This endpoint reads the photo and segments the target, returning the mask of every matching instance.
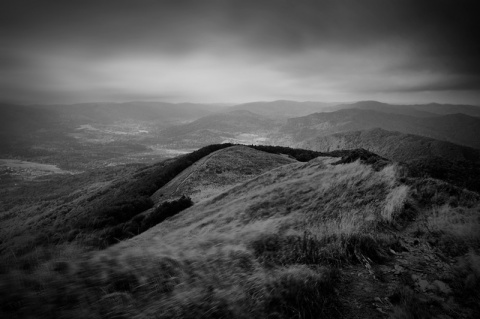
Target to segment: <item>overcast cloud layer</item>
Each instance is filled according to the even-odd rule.
[[[96,101],[158,100],[176,102],[240,102],[282,99],[332,101],[348,101],[372,99],[396,103],[434,102],[480,104],[480,26],[475,1],[367,0],[264,0],[190,0],[135,0],[87,1],[0,0],[0,100],[24,103],[68,103]]]

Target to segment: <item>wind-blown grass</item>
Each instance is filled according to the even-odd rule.
[[[337,267],[350,263],[367,262],[383,262],[388,256],[386,252],[395,239],[381,231],[384,224],[393,223],[408,191],[398,180],[395,166],[376,170],[359,162],[331,166],[336,159],[322,158],[306,163],[295,163],[275,169],[191,207],[137,236],[101,252],[88,254],[77,258],[57,259],[41,264],[27,272],[10,272],[0,277],[1,291],[1,308],[4,316],[75,318],[279,318],[337,318],[341,313],[341,306],[335,289],[339,278]],[[393,208],[392,213],[385,218],[385,209],[390,204]]]
[[[470,249],[480,249],[480,222],[479,218],[480,206],[469,207],[453,207],[446,204],[441,206],[436,206],[429,210],[425,216],[424,225],[428,237],[431,238],[431,242],[438,246],[440,249],[449,255],[458,256],[464,254]]]

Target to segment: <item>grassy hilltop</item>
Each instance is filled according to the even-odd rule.
[[[81,240],[52,243],[57,249],[37,249],[15,259],[10,258],[0,277],[0,306],[2,317],[111,318],[360,318],[409,318],[450,317],[473,318],[479,314],[480,256],[479,194],[427,176],[412,177],[410,169],[363,150],[324,153],[262,146],[253,148],[225,146],[221,148],[215,146],[159,164],[142,168],[125,180],[119,179],[82,208],[90,219],[100,212],[91,207],[102,207],[97,201],[116,203],[119,198],[128,199],[125,195],[141,190],[142,196],[151,196],[155,193],[172,194],[171,189],[188,191],[215,186],[216,190],[173,212],[166,202],[159,201],[145,208],[125,212],[111,210],[112,218],[103,223],[97,221],[81,231],[80,240],[88,233],[99,238],[113,229],[130,229],[137,220],[146,220],[154,214],[163,214],[157,225],[125,237],[129,238],[103,249],[87,251]],[[266,166],[254,167],[249,159],[261,160]],[[248,179],[242,177],[247,170],[251,173]]]

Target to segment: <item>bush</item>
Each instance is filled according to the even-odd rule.
[[[265,305],[268,318],[337,318],[339,314],[337,306],[337,298],[334,287],[335,287],[336,277],[333,271],[325,269],[316,272],[304,266],[296,266],[285,269],[279,270],[267,284],[266,288]]]
[[[452,284],[458,301],[465,306],[472,309],[476,315],[471,318],[480,316],[480,255],[471,249],[469,252],[460,258],[455,268],[456,280]]]
[[[388,259],[387,248],[393,244],[392,238],[386,238],[375,237],[371,235],[367,234],[352,234],[354,235],[344,236],[341,239],[344,252],[348,256],[350,260],[354,260],[359,262],[363,262],[365,257],[375,262],[381,263]]]
[[[253,250],[254,254],[260,261],[268,266],[299,264],[312,265],[319,264],[325,261],[320,252],[324,244],[320,242],[310,232],[304,232],[304,236],[292,235],[283,237],[278,234],[262,234],[253,240],[250,244],[250,248]]]
[[[301,162],[307,162],[317,157],[322,156],[328,155],[329,154],[310,150],[292,148],[279,146],[255,145],[250,145],[249,147],[253,149],[269,153],[276,154],[285,154],[290,156]]]
[[[116,204],[112,207],[103,211],[103,215],[106,217],[109,222],[107,223],[114,225],[125,222],[129,220],[136,215],[148,209],[153,206],[153,201],[149,198],[151,197],[143,196],[141,197],[135,198],[123,201]]]
[[[350,163],[360,160],[361,163],[372,166],[377,172],[384,168],[389,164],[389,160],[386,159],[376,154],[371,152],[364,149],[356,149],[354,150],[341,150],[329,152],[329,156],[341,156],[340,160],[334,163],[334,165]]]
[[[160,205],[154,209],[154,211],[144,218],[141,224],[141,232],[145,231],[150,228],[162,222],[168,218],[173,216],[186,209],[192,206],[193,202],[190,197],[184,195],[177,200],[165,202]]]
[[[393,293],[389,298],[394,306],[393,311],[391,318],[398,319],[416,319],[431,318],[431,311],[426,304],[421,302],[415,292],[408,287],[404,286],[401,286],[396,288],[396,289]]]
[[[176,158],[171,160],[167,160],[141,169],[129,179],[117,183],[101,193],[100,196],[93,198],[90,203],[81,214],[76,215],[80,217],[75,226],[77,228],[85,228],[102,229],[106,226],[114,226],[125,222],[137,215],[152,207],[154,203],[151,201],[150,197],[156,191],[168,183],[181,172],[202,158],[218,150],[233,146],[233,144],[218,144],[207,146],[188,154]]]
[[[108,228],[102,233],[102,237],[106,244],[110,245],[115,243],[135,236],[149,229],[162,222],[166,219],[175,215],[194,204],[189,197],[183,196],[180,199],[166,202],[163,203],[157,207],[147,216],[141,215],[135,216],[131,221]]]

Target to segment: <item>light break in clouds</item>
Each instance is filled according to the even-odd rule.
[[[439,102],[480,104],[479,24],[474,1],[362,0],[170,0],[81,0],[0,0],[0,99],[22,103],[69,103],[95,101],[159,100],[174,102],[241,102],[278,99],[340,101],[375,99],[396,103]]]

